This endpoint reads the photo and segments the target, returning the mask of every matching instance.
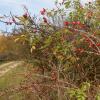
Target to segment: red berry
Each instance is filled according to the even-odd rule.
[[[46,10],[47,9],[43,8],[43,12],[46,12]]]
[[[15,24],[16,20],[13,18],[12,19],[12,20]]]
[[[78,26],[79,25],[82,23],[79,21],[76,22]]]
[[[47,20],[44,16],[43,19],[46,24],[47,22]]]
[[[65,21],[67,22],[64,22],[65,27],[66,26],[69,25],[69,22]]]
[[[91,4],[91,2],[88,3]]]
[[[90,48],[93,48],[94,46],[94,44],[90,42],[89,45]]]
[[[74,21],[71,23],[74,25],[78,24]]]
[[[44,15],[46,11],[47,10],[43,8],[40,12],[42,16],[43,15]]]
[[[33,32],[36,33],[37,31],[37,29],[34,29]]]
[[[40,11],[41,15],[44,15],[44,12],[42,11]]]
[[[97,43],[96,46],[100,47],[100,43]]]
[[[28,16],[26,12],[23,16],[24,18],[28,18],[26,17]]]
[[[12,22],[9,22],[10,25],[12,25]]]

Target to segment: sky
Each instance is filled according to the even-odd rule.
[[[22,15],[24,13],[23,6],[24,5],[30,10],[28,11],[32,13],[30,14],[37,14],[38,15],[41,9],[44,8],[49,8],[49,9],[54,7],[54,1],[56,0],[0,0],[0,16],[5,15],[9,15],[10,12],[12,12],[12,14],[17,15]],[[5,24],[0,23],[0,30],[5,30],[7,28],[8,30],[9,26],[7,26],[3,25]],[[84,1],[84,3],[90,0],[82,0],[82,4]],[[60,3],[62,0],[59,0]]]

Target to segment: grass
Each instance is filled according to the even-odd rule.
[[[0,65],[6,62],[8,61],[1,61],[0,59]]]
[[[4,76],[0,77],[0,90],[10,89],[8,88],[13,87],[14,87],[20,84],[20,82],[24,80],[26,78],[22,75],[20,74],[24,73],[28,71],[27,67],[24,66],[26,65],[21,65],[17,67],[6,73]],[[22,100],[21,97],[22,99],[22,95],[20,94],[15,94],[11,97],[10,98],[10,100],[18,100]],[[6,99],[9,97],[3,96],[1,98],[0,96],[0,100],[9,100],[9,99]]]
[[[8,87],[12,85],[17,85],[23,78],[23,76],[17,74],[23,73],[21,72],[24,71],[22,72],[26,71],[26,68],[23,66],[19,66],[15,68],[5,74],[4,76],[0,77],[0,89],[3,89]]]

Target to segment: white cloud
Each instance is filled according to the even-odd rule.
[[[16,9],[17,8],[20,6],[21,7],[23,5],[28,5],[29,7],[30,3],[29,1],[31,0],[0,0],[0,6],[3,6],[12,7]]]
[[[0,3],[3,4],[17,4],[26,3],[26,1],[24,0],[0,0]]]

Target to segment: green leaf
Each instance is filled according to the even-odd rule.
[[[80,96],[82,97],[77,98],[77,100],[86,100],[84,96]]]
[[[88,90],[90,87],[90,83],[86,82],[84,82],[81,87],[81,90],[84,91]]]
[[[99,92],[96,96],[96,100],[100,100],[100,94]]]
[[[68,93],[71,99],[74,95],[75,97],[76,92],[75,89],[69,88],[68,91]]]
[[[70,6],[71,1],[67,1],[66,3],[65,1],[65,8],[69,8]]]
[[[43,46],[39,49],[44,49],[50,45],[52,41],[52,37],[50,35],[44,42],[44,46]]]

